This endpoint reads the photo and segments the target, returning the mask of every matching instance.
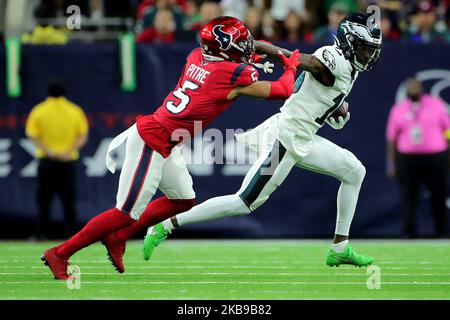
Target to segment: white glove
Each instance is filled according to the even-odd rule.
[[[264,73],[272,73],[273,71],[274,64],[269,61],[266,61],[264,64],[260,63],[254,63],[253,65],[258,68],[263,69]]]
[[[344,119],[342,116],[339,116],[337,121],[332,117],[327,118],[325,121],[328,125],[337,130],[342,129],[349,120],[350,118],[350,112],[347,112],[347,113]]]

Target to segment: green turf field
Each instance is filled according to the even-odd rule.
[[[117,274],[106,258],[104,247],[99,244],[87,248],[73,257],[72,263],[79,266],[81,271],[80,289],[69,289],[65,281],[54,281],[48,268],[43,265],[39,258],[43,250],[55,243],[0,242],[0,299],[450,299],[450,241],[352,241],[354,249],[362,253],[372,255],[375,259],[375,265],[380,268],[380,289],[368,289],[367,282],[369,276],[366,269],[349,266],[330,268],[325,265],[325,256],[330,242],[324,241],[180,241],[168,240],[157,249],[151,261],[144,261],[141,256],[140,242],[129,242],[125,258],[126,274]],[[373,276],[369,282],[374,285],[377,278]]]

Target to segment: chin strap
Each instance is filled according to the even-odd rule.
[[[208,55],[204,53],[202,53],[205,60],[208,61],[216,62],[220,61],[224,61],[224,58],[216,57],[217,56]]]
[[[276,81],[269,81],[270,85],[271,85],[270,92],[268,99],[288,99],[293,92],[294,88],[295,74],[296,72],[291,68],[286,68],[282,76]]]

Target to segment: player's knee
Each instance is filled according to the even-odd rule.
[[[246,215],[251,213],[252,211],[238,194],[236,194],[232,196],[234,197],[234,198],[232,202],[233,204],[231,210],[239,215]]]
[[[138,213],[131,214],[131,212],[124,211],[124,210],[117,207],[114,207],[113,210],[115,213],[118,213],[129,216],[130,217],[135,220],[139,220],[139,218],[141,214],[136,214]]]
[[[346,176],[346,180],[351,183],[362,183],[366,174],[366,169],[364,165],[358,160],[357,162],[356,160],[349,174]]]
[[[366,169],[364,165],[360,162],[359,161],[359,165],[357,167],[356,174],[359,181],[363,181],[365,177],[366,173]]]

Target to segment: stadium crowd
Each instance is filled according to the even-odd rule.
[[[197,32],[209,20],[220,15],[229,15],[242,19],[257,39],[315,42],[329,42],[335,33],[339,21],[349,13],[366,10],[369,5],[378,5],[381,9],[381,25],[385,41],[406,41],[422,43],[435,42],[450,42],[450,0],[251,0],[139,0],[117,1],[93,0],[38,0],[35,5],[34,14],[38,28],[50,28],[50,34],[59,30],[39,21],[67,15],[64,10],[69,5],[78,5],[83,15],[94,21],[106,17],[133,18],[137,42],[152,42],[165,43],[195,39]]]

